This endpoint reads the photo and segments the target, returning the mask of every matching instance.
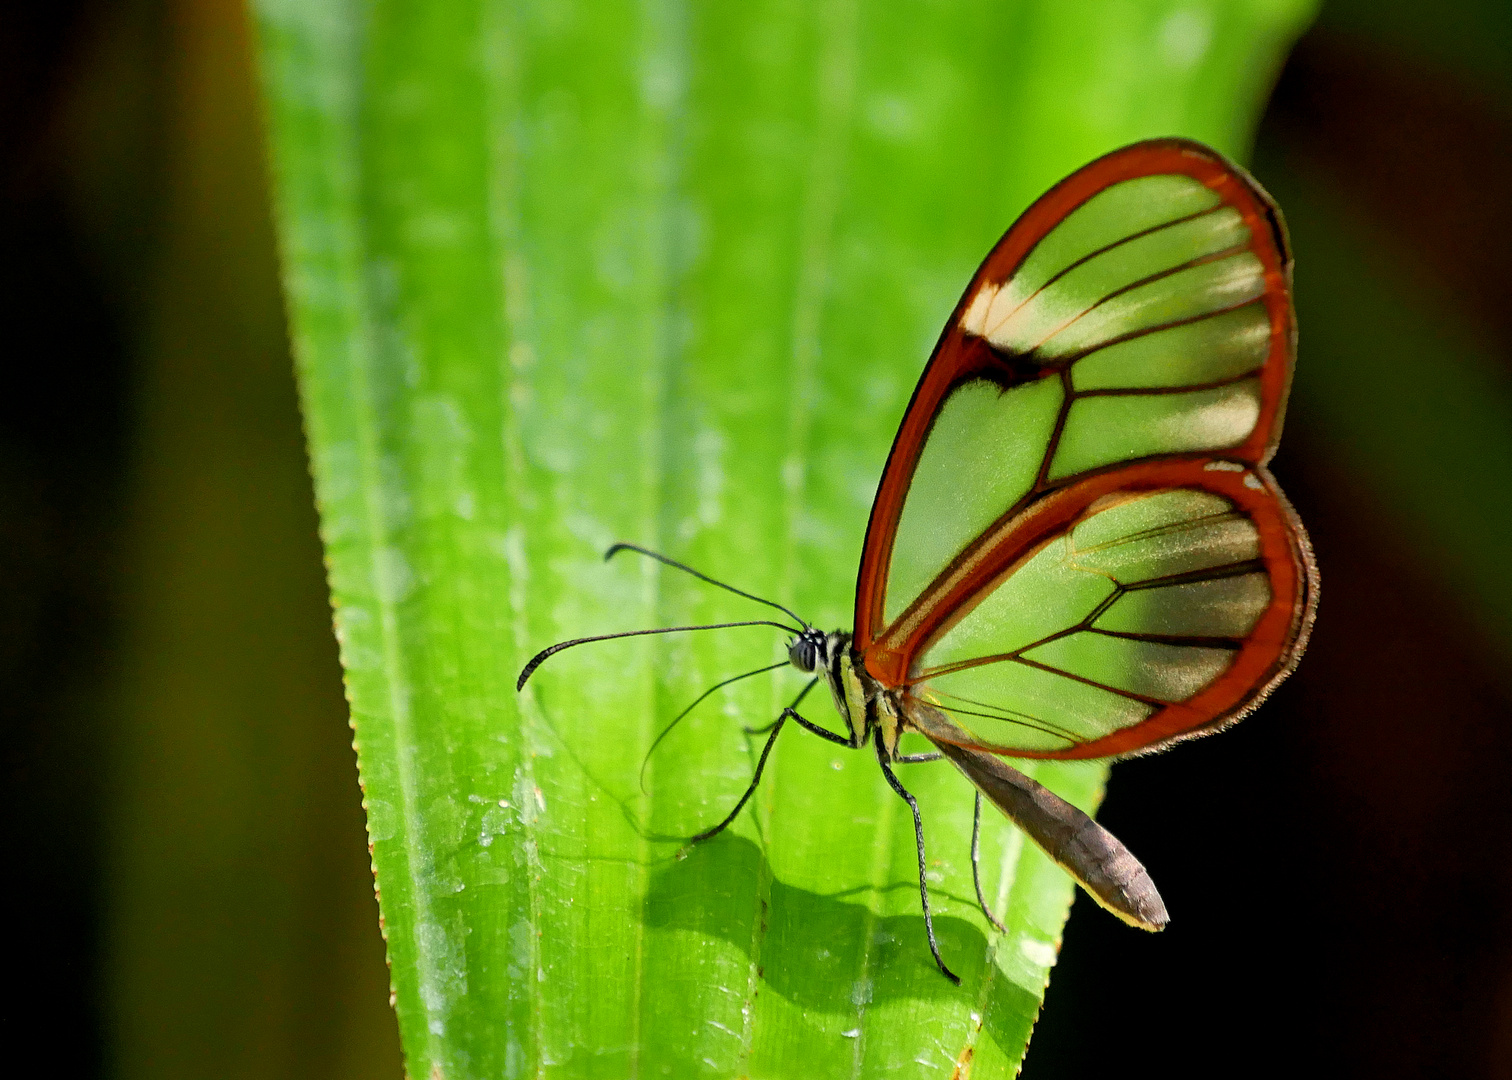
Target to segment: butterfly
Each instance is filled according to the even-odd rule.
[[[834,744],[873,751],[886,781],[913,812],[925,933],[938,969],[957,984],[934,938],[920,809],[893,766],[944,759],[976,787],[972,859],[978,901],[990,922],[1003,929],[982,893],[978,856],[982,798],[992,802],[1104,907],[1133,926],[1159,931],[1169,917],[1149,874],[1125,846],[1088,816],[1003,759],[1101,759],[1144,754],[1223,728],[1252,711],[1294,669],[1305,647],[1317,605],[1318,575],[1306,532],[1266,466],[1279,439],[1295,354],[1291,255],[1280,209],[1244,170],[1201,143],[1170,137],[1136,143],[1095,160],[1051,188],[1012,225],[981,264],[947,323],[906,409],[883,472],[865,535],[851,631],[822,632],[790,611],[638,545],[617,544],[607,554],[633,550],[787,614],[798,626],[766,619],[716,625],[771,625],[791,633],[787,663],[812,679],[771,726],[750,785],[726,819],[692,839],[706,840],[730,825],[754,792],[776,740],[788,720]],[[842,725],[839,733],[797,711],[819,682],[826,684]],[[560,642],[529,661],[518,687],[555,651],[617,634]],[[930,753],[901,754],[900,737],[910,731],[934,744]],[[666,627],[632,634],[669,633],[706,627]]]

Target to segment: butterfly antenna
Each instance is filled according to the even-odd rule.
[[[640,772],[640,785],[642,792],[646,793],[644,775],[650,759],[658,745],[675,728],[677,724],[704,700],[720,689],[741,680],[789,666],[789,661],[782,662],[744,673],[719,682],[709,688],[676,716],[656,737],[643,760]]]
[[[536,654],[524,667],[517,681],[517,691],[521,690],[526,682],[538,667],[553,655],[568,648],[587,643],[639,636],[751,626],[766,626],[778,628],[788,633],[797,634],[802,632],[786,624],[765,620],[755,620],[717,624],[683,626],[649,629],[592,636],[557,643]]]
[[[674,568],[685,572],[708,583],[743,597],[779,610],[788,615],[806,629],[810,627],[809,623],[781,604],[754,595],[715,579],[671,558],[646,548],[631,543],[619,542],[611,546],[606,552],[604,558],[606,562],[621,551],[627,550],[639,553]]]

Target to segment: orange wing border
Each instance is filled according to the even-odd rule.
[[[907,408],[887,460],[869,520],[858,576],[853,639],[874,676],[891,686],[884,674],[897,670],[893,662],[873,659],[873,646],[881,635],[896,636],[884,623],[885,577],[904,501],[935,416],[948,393],[962,381],[989,374],[1001,381],[1026,382],[1045,374],[1026,361],[1026,369],[1014,370],[1012,360],[959,328],[965,308],[984,284],[998,285],[1007,280],[1039,242],[1069,213],[1109,186],[1130,179],[1159,174],[1184,174],[1202,182],[1238,211],[1252,232],[1251,249],[1261,261],[1265,279],[1263,299],[1271,324],[1270,348],[1261,369],[1261,409],[1252,433],[1243,445],[1221,451],[1221,457],[1260,467],[1270,460],[1279,439],[1292,372],[1296,332],[1291,300],[1291,254],[1284,223],[1274,201],[1242,168],[1200,143],[1177,137],[1140,142],[1109,153],[1067,177],[1044,194],[1013,224],[983,261],[947,322]],[[1058,485],[1042,482],[982,535],[991,535]],[[981,546],[980,538],[943,571],[936,583],[949,578]],[[922,596],[897,620],[900,624],[918,616]],[[1119,462],[1103,471],[1120,473],[1131,465]]]

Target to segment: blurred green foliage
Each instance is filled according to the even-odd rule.
[[[1396,62],[1461,80],[1470,87],[1500,98],[1504,106],[1512,101],[1512,7],[1501,0],[1463,0],[1427,5],[1417,0],[1327,0],[1321,27],[1328,33],[1394,56]]]

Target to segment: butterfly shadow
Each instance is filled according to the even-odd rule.
[[[762,849],[746,837],[725,834],[654,867],[643,905],[643,922],[654,930],[689,930],[722,939],[740,949],[757,965],[761,993],[770,990],[808,1010],[854,1017],[870,1003],[908,998],[935,1001],[955,999],[982,1013],[983,1024],[1002,1047],[1025,1040],[1040,1000],[990,967],[989,942],[975,923],[948,915],[936,915],[935,928],[941,951],[963,982],[954,987],[936,968],[928,951],[922,914],[877,916],[862,902],[845,898],[866,891],[863,887],[828,895],[786,884],[774,875]],[[917,894],[914,882],[900,882],[883,888]],[[987,977],[993,979],[985,1000],[979,1004]]]
[[[621,795],[582,760],[573,742],[562,737],[543,709],[542,724],[599,794],[618,806],[629,828],[664,852],[649,861],[650,880],[642,904],[641,922],[652,930],[689,930],[729,942],[757,964],[759,993],[769,989],[806,1009],[856,1018],[869,1003],[909,998],[943,1002],[952,998],[981,1014],[983,1027],[999,1046],[1009,1050],[1026,1045],[1041,999],[989,967],[989,942],[975,923],[936,911],[934,923],[940,949],[963,983],[955,987],[937,970],[929,952],[921,912],[879,917],[854,897],[871,889],[861,885],[827,895],[787,884],[776,877],[761,846],[731,831],[691,846],[686,835],[652,831],[634,807],[635,798]],[[917,883],[909,879],[882,886],[883,892],[905,891],[917,903]],[[930,896],[960,905],[975,902],[934,889]],[[983,995],[985,978],[993,980]]]

